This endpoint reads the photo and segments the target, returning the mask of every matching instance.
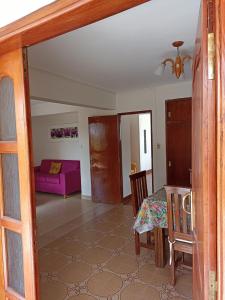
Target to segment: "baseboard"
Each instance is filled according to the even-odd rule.
[[[81,197],[82,199],[87,200],[92,200],[92,197],[88,195],[83,195],[82,193]]]

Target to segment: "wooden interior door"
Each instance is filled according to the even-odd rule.
[[[19,49],[1,56],[0,57],[0,278],[0,299],[24,299],[31,300],[38,299],[37,288],[37,274],[34,233],[34,224],[35,220],[33,192],[33,174],[31,161],[30,110],[29,106],[30,102],[28,90],[29,85],[28,80],[26,54],[22,49]]]
[[[209,280],[216,276],[216,262],[217,258],[216,243],[216,225],[217,221],[216,210],[216,200],[217,196],[216,183],[216,112],[215,80],[212,67],[215,59],[212,45],[208,47],[209,39],[213,37],[215,25],[214,10],[215,1],[202,1],[198,31],[196,42],[196,47],[193,62],[193,86],[192,109],[192,178],[194,237],[195,242],[193,252],[193,299],[199,300],[216,299],[215,290],[211,289]]]
[[[183,99],[170,100],[166,101],[166,142],[167,164],[167,184],[170,185],[189,187],[191,186],[191,139],[192,131],[191,133],[192,121],[192,102],[191,98],[185,98]]]
[[[94,202],[111,203],[117,203],[121,202],[122,194],[121,165],[120,158],[121,154],[120,143],[120,121],[119,116],[115,115],[111,116],[89,117],[89,130],[90,152],[91,183],[92,185],[92,199]]]

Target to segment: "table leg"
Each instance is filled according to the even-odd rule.
[[[165,246],[165,238],[164,229],[160,228],[155,228],[154,232],[155,238],[155,263],[156,267],[162,268],[164,267],[166,263]]]

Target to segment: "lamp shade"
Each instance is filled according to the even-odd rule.
[[[185,74],[183,73],[182,72],[179,78],[179,80],[182,80],[180,81],[185,80]]]

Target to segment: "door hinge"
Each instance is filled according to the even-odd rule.
[[[210,271],[209,274],[209,300],[216,300],[217,288],[216,273],[215,271]]]
[[[214,80],[215,78],[215,50],[216,52],[215,43],[215,34],[213,33],[208,33],[208,79],[210,80]]]

